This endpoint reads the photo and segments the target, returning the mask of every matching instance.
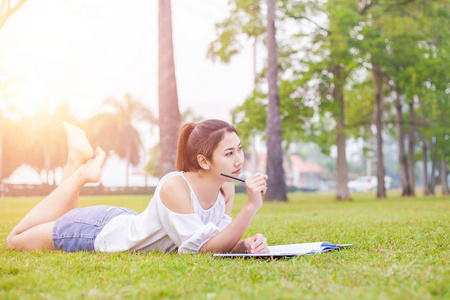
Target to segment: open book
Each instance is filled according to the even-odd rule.
[[[268,257],[290,257],[304,255],[308,255],[327,252],[329,251],[338,250],[347,247],[351,247],[353,244],[346,244],[338,245],[332,244],[328,242],[315,242],[313,243],[291,244],[285,245],[281,245],[269,246],[270,253],[255,254],[243,253],[226,253],[214,254],[214,257],[230,258],[235,257],[259,257],[263,258]]]

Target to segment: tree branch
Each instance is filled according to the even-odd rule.
[[[19,1],[15,6],[11,8],[10,5],[10,0],[1,0],[0,9],[0,14],[1,12],[0,19],[0,29],[1,29],[11,15],[15,13],[26,1],[27,0],[19,0]],[[8,3],[8,7],[7,5],[6,11],[4,11],[6,3],[7,1]]]
[[[312,23],[318,27],[316,28],[318,28],[326,32],[327,34],[328,36],[330,32],[326,29],[320,25],[316,22],[309,18],[303,15],[301,15],[302,18]]]
[[[364,6],[362,10],[361,10],[358,12],[362,15],[365,14],[366,11],[372,6],[374,2],[370,2],[370,3]]]

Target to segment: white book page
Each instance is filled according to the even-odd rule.
[[[283,245],[269,246],[270,254],[296,254],[315,253],[319,253],[321,249],[321,246],[323,242],[315,242],[313,243],[291,244]]]

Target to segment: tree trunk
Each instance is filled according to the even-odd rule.
[[[250,137],[251,145],[250,144],[251,154],[251,166],[252,166],[251,170],[252,174],[256,172],[257,168],[257,163],[258,157],[257,159],[256,140],[256,136],[252,134]],[[255,98],[256,94],[257,72],[257,39],[255,35],[254,39],[253,50],[253,74],[254,78],[253,89],[253,95]]]
[[[408,165],[409,163],[408,169],[409,175],[408,173],[409,184],[411,188],[411,195],[414,196],[415,194],[415,179],[414,164],[414,160],[415,132],[415,125],[414,102],[414,98],[412,98],[409,103],[409,114],[410,116],[409,129],[408,158]]]
[[[50,167],[51,164],[50,159],[50,155],[48,150],[46,149],[48,148],[44,148],[44,165],[46,176],[46,184],[50,185],[49,179]]]
[[[396,124],[397,140],[399,148],[399,153],[400,172],[402,187],[402,196],[411,196],[411,188],[409,184],[408,173],[408,167],[404,147],[404,135],[403,120],[402,105],[400,101],[398,93],[396,93],[395,105],[396,111]]]
[[[422,151],[423,171],[423,194],[425,195],[429,195],[430,193],[428,181],[428,172],[427,163],[428,157],[426,140],[424,136],[422,136]]]
[[[159,80],[158,90],[159,94],[159,115],[160,147],[161,159],[160,157],[159,176],[161,177],[170,172],[175,170],[176,153],[178,136],[178,131],[181,121],[181,117],[178,104],[178,99],[175,72],[173,53],[172,33],[171,10],[171,0],[159,0],[159,17],[158,21],[159,27],[159,68],[158,72]]]
[[[348,166],[346,158],[346,147],[345,124],[344,103],[343,88],[342,71],[342,67],[336,65],[333,70],[334,77],[335,81],[333,91],[333,100],[338,102],[339,108],[339,112],[337,116],[335,116],[337,127],[337,153],[336,176],[336,200],[349,200],[350,196],[348,186]]]
[[[423,175],[422,173],[423,177],[422,183],[423,187],[423,194],[425,195],[429,195],[430,193],[428,179],[428,154],[427,143],[426,138],[424,132],[424,128],[428,127],[427,121],[424,113],[422,113],[422,119],[421,117],[422,124],[422,128],[423,128],[420,132],[420,136],[422,144],[422,149]],[[423,102],[419,100],[420,109],[423,111]]]
[[[385,174],[384,170],[382,146],[383,141],[381,132],[382,130],[382,72],[380,66],[375,62],[372,63],[373,68],[373,72],[375,89],[375,112],[376,118],[377,140],[377,178],[378,182],[377,189],[377,198],[382,199],[386,198],[384,179]]]
[[[131,134],[132,130],[131,129],[131,123],[130,123],[126,126],[125,131],[125,151],[126,170],[125,175],[125,183],[126,187],[129,187],[129,176],[131,160],[131,150],[132,144],[131,139],[132,141]]]
[[[435,195],[435,175],[437,167],[437,161],[434,156],[435,139],[433,136],[430,145],[430,153],[431,167],[430,182],[429,187],[429,191],[431,195]]]
[[[366,176],[372,176],[372,156],[370,152],[368,150],[366,153]],[[371,149],[371,145],[372,145],[371,141],[372,137],[371,136],[367,138],[367,149]]]
[[[287,195],[285,179],[285,175],[283,167],[283,157],[281,127],[281,123],[277,71],[278,67],[277,50],[277,46],[275,36],[275,0],[267,0],[267,36],[268,58],[268,82],[269,86],[268,97],[269,102],[267,110],[266,128],[267,132],[267,160],[268,190],[264,197],[271,201],[287,201]]]
[[[3,175],[2,170],[3,172],[3,137],[1,133],[0,135],[0,184],[3,180],[3,176],[1,175]]]
[[[131,145],[129,142],[126,147],[127,147],[126,150],[126,187],[130,186],[129,185],[129,174],[130,170],[131,152]]]
[[[448,195],[450,194],[449,189],[447,182],[447,164],[445,158],[444,156],[441,160],[440,167],[441,188],[443,196],[444,195]]]

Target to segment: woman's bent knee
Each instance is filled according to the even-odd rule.
[[[14,238],[16,235],[12,233],[10,233],[6,239],[6,247],[10,249],[16,249],[14,245]]]
[[[7,248],[18,250],[40,250],[45,249],[50,250],[54,249],[52,241],[52,227],[55,222],[48,222],[31,228],[23,232],[18,234],[13,230],[8,236],[6,240],[6,244]]]

